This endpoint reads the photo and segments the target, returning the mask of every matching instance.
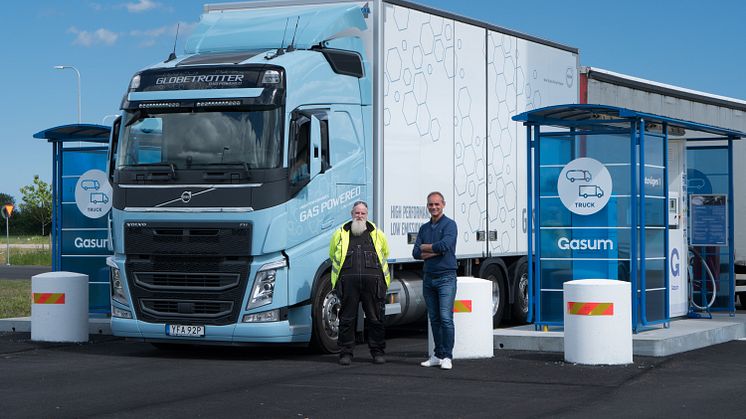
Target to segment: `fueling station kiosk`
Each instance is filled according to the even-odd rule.
[[[110,241],[108,225],[111,206],[112,189],[106,175],[110,127],[91,124],[70,124],[47,129],[34,134],[34,138],[47,140],[52,146],[52,241],[52,270],[73,272],[89,275],[89,313],[90,317],[110,315],[110,291],[109,270],[105,259],[112,254],[109,245]]]
[[[528,217],[529,281],[529,314],[536,328],[563,325],[563,283],[580,279],[605,279],[631,282],[632,331],[660,325],[667,327],[671,318],[687,315],[694,317],[705,316],[716,310],[735,314],[733,172],[733,141],[745,137],[746,133],[612,106],[585,104],[569,104],[536,109],[513,117],[526,125],[528,142],[527,155],[528,212],[534,216]]]

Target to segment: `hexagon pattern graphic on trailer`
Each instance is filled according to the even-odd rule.
[[[419,224],[427,220],[424,194],[433,190],[440,190],[447,199],[446,214],[455,218],[459,226],[458,251],[459,255],[510,254],[525,252],[526,187],[525,182],[526,138],[524,128],[510,118],[521,112],[546,105],[541,98],[548,93],[552,103],[577,102],[577,93],[571,90],[573,80],[564,67],[560,76],[543,74],[558,67],[556,61],[571,63],[577,61],[574,54],[476,26],[387,3],[385,7],[383,118],[385,144],[384,175],[384,229],[392,238],[392,258],[408,258],[412,247],[406,243],[406,232],[416,232]],[[496,239],[491,240],[489,246],[477,241],[477,231],[496,231]],[[567,86],[556,83],[561,77],[568,80]],[[406,207],[419,209],[415,211],[399,211]]]

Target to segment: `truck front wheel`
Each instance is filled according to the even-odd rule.
[[[318,350],[325,353],[334,353],[338,352],[337,341],[339,326],[339,313],[341,302],[332,289],[331,284],[330,274],[326,273],[320,279],[313,296],[312,309],[312,316],[313,332],[312,345]]]

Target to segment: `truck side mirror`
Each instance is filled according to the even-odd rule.
[[[122,117],[118,116],[113,122],[112,127],[110,133],[109,145],[108,150],[108,159],[107,172],[109,180],[113,182],[113,178],[116,167],[116,161],[118,146],[118,140]]]
[[[311,146],[309,152],[310,154],[309,158],[310,166],[310,177],[312,178],[321,172],[321,122],[315,115],[311,115]]]

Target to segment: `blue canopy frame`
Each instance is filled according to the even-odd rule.
[[[539,161],[542,137],[570,136],[608,134],[629,135],[630,141],[629,172],[631,207],[638,210],[631,211],[629,265],[631,288],[633,330],[661,323],[667,326],[669,321],[668,292],[669,285],[668,270],[668,222],[665,223],[665,305],[665,318],[650,321],[646,315],[646,234],[637,234],[646,230],[645,212],[638,209],[639,204],[645,201],[645,187],[640,180],[645,178],[645,136],[662,138],[664,150],[667,150],[668,134],[681,135],[685,132],[700,132],[703,137],[687,138],[687,141],[727,141],[729,174],[732,173],[732,141],[746,137],[746,133],[738,131],[611,106],[591,104],[566,104],[533,110],[514,116],[513,120],[524,123],[527,130],[527,182],[529,186],[527,208],[528,214],[539,214],[540,204]],[[541,260],[540,223],[530,215],[527,222],[529,279],[529,322],[535,322],[536,327],[562,324],[542,319],[541,294],[534,284],[541,284],[541,269],[537,268]],[[729,264],[731,284],[729,312],[734,313],[734,254],[733,247],[734,229],[732,221],[728,226],[729,246]],[[668,170],[667,153],[663,153],[665,202],[668,202]],[[728,198],[728,219],[733,220],[733,199]],[[729,198],[733,196],[733,178],[731,174],[728,181]],[[542,127],[553,127],[561,130],[550,132]]]

